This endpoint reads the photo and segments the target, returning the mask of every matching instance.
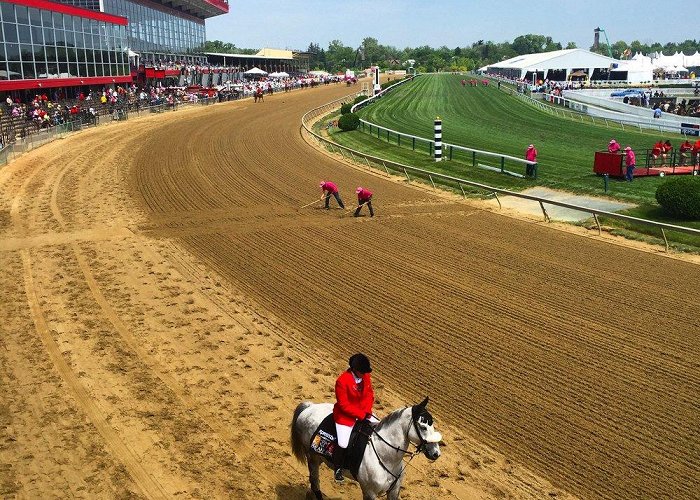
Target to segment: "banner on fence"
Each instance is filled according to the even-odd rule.
[[[700,124],[695,124],[681,123],[681,134],[688,136],[700,136]]]

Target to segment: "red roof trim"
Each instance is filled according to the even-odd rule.
[[[0,91],[55,88],[58,87],[69,87],[85,85],[93,85],[119,83],[130,83],[133,81],[132,76],[121,76],[117,77],[96,77],[74,78],[58,78],[44,79],[22,80],[4,80],[0,81]]]
[[[66,14],[78,17],[96,20],[118,25],[127,26],[128,22],[127,18],[90,10],[77,7],[70,5],[56,3],[46,0],[5,0],[6,2],[24,6]]]
[[[229,7],[228,3],[222,0],[203,0],[207,3],[215,7],[223,12],[228,13],[229,11]]]

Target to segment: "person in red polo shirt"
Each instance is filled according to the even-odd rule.
[[[680,156],[679,154],[680,160],[679,165],[684,166],[688,158],[693,147],[689,140],[686,139],[679,147]],[[692,159],[691,162],[692,165]]]
[[[695,167],[696,166],[700,166],[700,139],[698,139],[693,145],[691,159]]]
[[[652,166],[656,166],[656,161],[661,155],[664,149],[664,144],[662,140],[658,140],[654,145],[652,149],[650,154],[652,162]]]
[[[343,481],[343,469],[345,453],[353,427],[357,421],[366,419],[373,423],[378,422],[372,411],[374,400],[374,394],[370,374],[372,370],[368,357],[360,352],[349,357],[349,367],[337,378],[335,386],[336,402],[333,409],[333,415],[337,433],[337,443],[333,455],[333,459],[335,472],[334,476],[336,481]]]
[[[329,210],[329,204],[331,195],[333,195],[341,209],[344,209],[345,207],[339,195],[339,191],[337,187],[333,182],[329,181],[325,181],[321,180],[319,186],[322,191],[322,198],[325,198],[325,208]]]
[[[362,187],[359,187],[355,190],[358,197],[358,204],[357,208],[354,213],[354,217],[358,217],[363,206],[363,205],[367,204],[370,213],[370,217],[373,217],[374,215],[373,209],[371,201],[373,193],[370,191]]]

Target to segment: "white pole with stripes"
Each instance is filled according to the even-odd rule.
[[[380,67],[376,66],[373,69],[373,95],[377,95],[381,90],[380,80],[379,73],[379,68]]]
[[[442,155],[442,123],[441,118],[437,117],[434,122],[434,151],[435,161],[437,162],[441,161]]]

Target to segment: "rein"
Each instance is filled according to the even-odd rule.
[[[376,429],[372,428],[372,433],[376,435],[382,442],[390,448],[405,455],[410,455],[409,460],[404,463],[402,459],[403,466],[398,475],[395,475],[382,461],[374,445],[374,441],[370,439],[371,445],[377,459],[382,468],[394,479],[386,493],[387,495],[395,487],[398,481],[402,476],[408,465],[412,461],[414,457],[422,452],[426,442],[423,438],[417,426],[415,419],[411,415],[411,420],[414,428],[420,440],[420,444],[416,446],[416,450],[412,451],[395,446],[390,443],[379,434]],[[410,430],[406,432],[407,437]]]

